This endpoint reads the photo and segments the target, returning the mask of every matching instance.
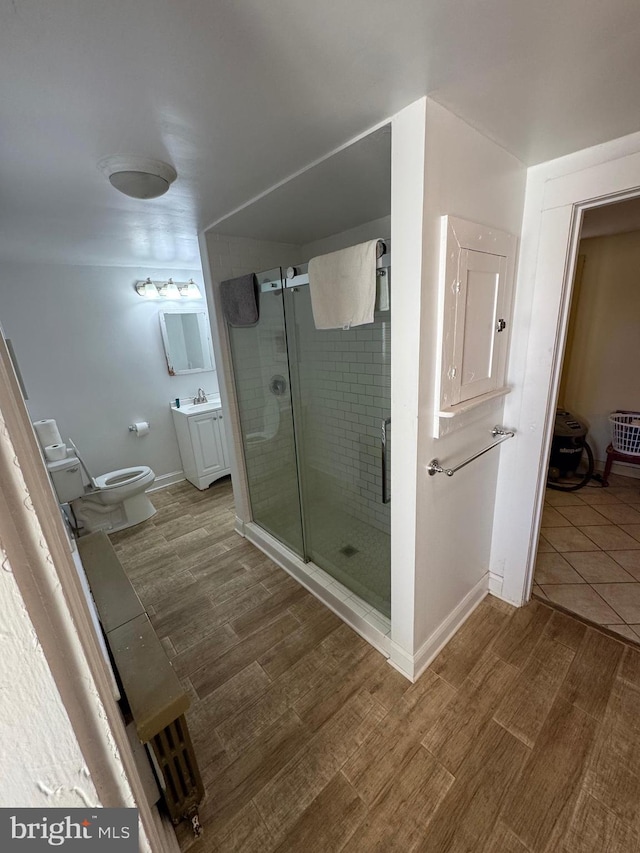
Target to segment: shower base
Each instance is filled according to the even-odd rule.
[[[307,542],[307,554],[313,566],[324,566],[323,575],[327,575],[337,588],[346,590],[347,596],[352,596],[366,608],[384,617],[390,618],[391,580],[388,559],[389,535],[368,522],[364,522],[348,513],[343,506],[336,507],[328,497],[316,497],[310,504],[310,515],[313,519],[313,530]],[[280,503],[272,512],[261,508],[259,527],[284,542],[295,542],[299,529],[296,525],[296,515],[294,511],[284,512]],[[290,528],[283,524],[283,515],[292,519]]]
[[[312,562],[306,563],[292,551],[258,525],[252,522],[245,523],[236,517],[236,531],[252,543],[314,595],[347,624],[388,659],[391,648],[391,624],[389,619],[326,572]]]

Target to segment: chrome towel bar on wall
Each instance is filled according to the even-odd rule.
[[[496,425],[491,432],[492,436],[499,439],[456,466],[451,468],[444,468],[437,459],[433,459],[427,466],[427,470],[430,476],[440,473],[444,473],[449,477],[453,476],[459,470],[505,441],[515,436],[515,431]]]

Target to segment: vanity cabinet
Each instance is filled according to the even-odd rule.
[[[205,489],[217,479],[230,473],[230,466],[226,443],[223,412],[219,403],[208,403],[185,406],[179,409],[172,407],[172,413],[185,475],[188,480],[201,490]]]

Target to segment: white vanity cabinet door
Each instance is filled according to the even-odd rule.
[[[207,488],[216,480],[230,473],[229,455],[227,451],[222,408],[206,403],[204,407],[186,406],[180,409],[171,407],[185,478],[202,491]],[[197,410],[192,413],[192,408]]]
[[[228,467],[225,460],[225,455],[220,437],[220,431],[219,424],[222,412],[218,410],[213,412],[209,412],[189,418],[189,428],[195,461],[198,474],[201,477],[223,471]]]

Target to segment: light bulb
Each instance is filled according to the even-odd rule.
[[[170,277],[167,282],[160,288],[159,293],[160,297],[166,299],[170,299],[175,300],[180,299],[180,292],[177,286]]]
[[[180,292],[183,298],[192,299],[202,299],[201,293],[197,285],[196,285],[191,278],[190,281],[184,286],[180,288]]]
[[[156,286],[149,277],[145,282],[140,282],[136,283],[135,288],[139,295],[147,299],[156,299],[160,297]]]

